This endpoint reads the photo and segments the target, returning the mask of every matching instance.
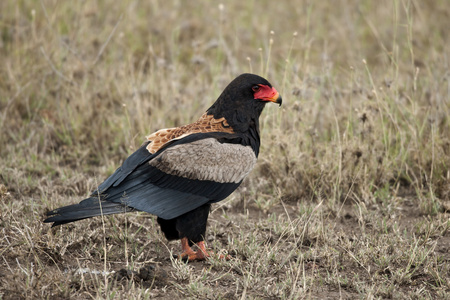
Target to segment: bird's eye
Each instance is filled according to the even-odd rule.
[[[258,85],[254,85],[252,88],[253,92],[257,92],[260,88],[260,86]]]

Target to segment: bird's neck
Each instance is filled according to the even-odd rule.
[[[259,153],[260,141],[259,116],[262,110],[258,111],[252,110],[257,114],[255,115],[250,114],[250,111],[230,110],[217,110],[215,111],[210,108],[207,112],[207,115],[212,115],[216,119],[225,119],[227,124],[233,129],[233,133],[238,134],[242,140],[242,144],[249,146],[254,150],[256,157]]]

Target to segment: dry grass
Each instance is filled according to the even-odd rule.
[[[65,299],[216,298],[220,299],[375,298],[450,298],[450,120],[450,7],[446,0],[347,1],[229,1],[221,5],[206,1],[123,1],[112,4],[102,1],[23,1],[1,1],[0,6],[0,235],[0,299],[30,298]],[[167,127],[193,122],[214,100],[230,80],[244,71],[265,75],[281,92],[285,103],[281,109],[267,107],[261,119],[263,144],[257,169],[236,193],[215,207],[209,222],[208,241],[211,248],[227,250],[236,259],[187,264],[169,258],[178,248],[178,244],[165,241],[151,215],[131,214],[82,221],[54,230],[42,222],[45,211],[80,200],[119,165],[142,141],[145,134]]]

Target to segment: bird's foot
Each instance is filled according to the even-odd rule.
[[[182,252],[179,256],[180,259],[184,261],[198,261],[205,260],[206,258],[205,254],[201,251],[193,251],[189,244],[189,240],[185,237],[181,239]]]
[[[196,251],[190,250],[192,251],[183,251],[179,256],[182,261],[190,261],[188,262],[197,261],[201,261],[206,259],[204,256],[197,251]]]
[[[204,241],[199,242],[196,244],[198,248],[198,251],[193,251],[191,247],[189,246],[188,239],[186,238],[182,238],[181,242],[182,244],[182,248],[183,252],[179,256],[181,260],[192,262],[190,261],[202,261],[207,259],[211,257],[214,257],[220,259],[230,260],[231,256],[229,255],[217,254],[207,250]]]
[[[200,252],[203,257],[204,255],[204,259],[212,257],[225,260],[230,260],[231,258],[231,256],[230,255],[226,255],[219,253],[215,253],[211,251],[207,251],[206,246],[204,241],[200,241],[202,242],[198,242],[197,245],[199,249],[197,252]]]

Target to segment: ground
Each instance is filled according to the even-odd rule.
[[[224,3],[168,1],[124,1],[111,5],[105,1],[4,1],[0,3],[0,266],[0,299],[191,299],[385,299],[446,299],[450,297],[450,78],[450,7],[446,1],[360,1],[228,1]],[[212,207],[206,238],[208,247],[218,253],[228,253],[232,259],[188,263],[175,259],[181,248],[178,242],[168,242],[161,233],[154,216],[143,213],[99,217],[54,228],[42,222],[47,211],[82,200],[144,141],[146,135],[159,129],[192,123],[212,104],[229,81],[242,72],[252,72],[266,77],[283,96],[283,107],[267,106],[261,117],[262,145],[256,168],[233,195]]]

